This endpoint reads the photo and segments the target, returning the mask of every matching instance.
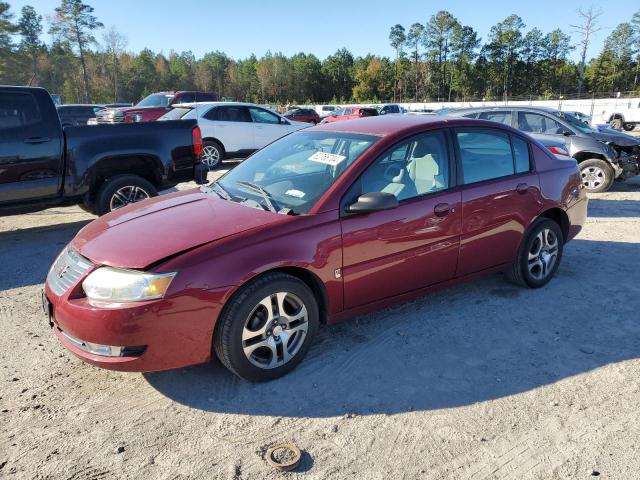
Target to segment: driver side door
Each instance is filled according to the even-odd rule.
[[[448,136],[443,130],[418,135],[395,145],[375,161],[352,186],[343,199],[341,210],[343,253],[344,304],[346,309],[353,308],[451,279],[455,275],[461,233],[461,192],[451,187],[454,177]],[[395,209],[359,214],[345,214],[345,207],[355,202],[360,195],[373,192],[391,192],[399,201],[399,206]]]

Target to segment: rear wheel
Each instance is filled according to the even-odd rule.
[[[546,218],[539,218],[531,226],[520,247],[517,257],[507,275],[512,282],[532,288],[538,288],[547,284],[554,275],[558,268],[562,257],[564,240],[562,232],[558,224],[553,220]]]
[[[228,369],[243,379],[250,381],[264,381],[274,379],[287,373],[297,366],[306,354],[318,328],[319,320],[318,305],[312,292],[307,285],[295,277],[281,273],[272,273],[261,277],[241,288],[228,303],[218,321],[214,335],[214,348],[217,356]]]
[[[136,175],[119,175],[106,180],[100,188],[96,196],[95,207],[95,211],[97,215],[102,215],[148,198],[159,195],[156,189],[148,180]]]
[[[221,146],[217,142],[211,141],[204,141],[203,146],[202,163],[208,167],[210,171],[215,169],[219,167],[222,161],[223,157],[223,150]]]
[[[624,123],[623,128],[626,131],[633,131],[635,127],[635,124],[631,123]]]
[[[600,193],[608,190],[614,181],[614,174],[612,169],[606,161],[599,159],[587,159],[579,164],[580,173],[584,187],[590,193]]]

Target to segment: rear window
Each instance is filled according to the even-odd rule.
[[[511,125],[511,112],[503,111],[493,111],[489,112],[483,112],[479,114],[478,119],[488,120],[501,123],[507,125]]]
[[[359,115],[365,117],[372,116],[376,116],[378,115],[378,111],[376,109],[372,108],[361,108],[360,111]]]
[[[165,114],[159,119],[164,120],[176,120],[180,119],[192,110],[190,108],[186,108],[176,107],[178,108],[174,108]]]
[[[456,136],[459,144],[464,183],[468,184],[508,176],[514,174],[514,166],[511,147],[508,134],[495,131],[482,131],[476,130],[470,131],[458,130]]]
[[[16,128],[35,123],[40,121],[41,117],[37,103],[31,94],[23,93],[0,93],[0,129]]]

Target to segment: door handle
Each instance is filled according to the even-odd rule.
[[[256,128],[259,129],[264,129],[264,126],[257,125]]]
[[[30,137],[26,139],[25,138],[24,143],[31,144],[36,144],[45,143],[50,141],[50,137]]]
[[[438,203],[434,208],[434,214],[438,217],[443,217],[448,215],[451,210],[450,205],[447,203]]]
[[[523,194],[527,193],[529,188],[528,184],[524,183],[521,183],[517,185],[516,190],[518,193]]]

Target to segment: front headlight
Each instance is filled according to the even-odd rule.
[[[83,289],[89,299],[101,302],[115,302],[120,303],[150,300],[162,298],[167,290],[176,273],[168,273],[156,274],[106,267],[101,267],[90,274],[83,282]]]

